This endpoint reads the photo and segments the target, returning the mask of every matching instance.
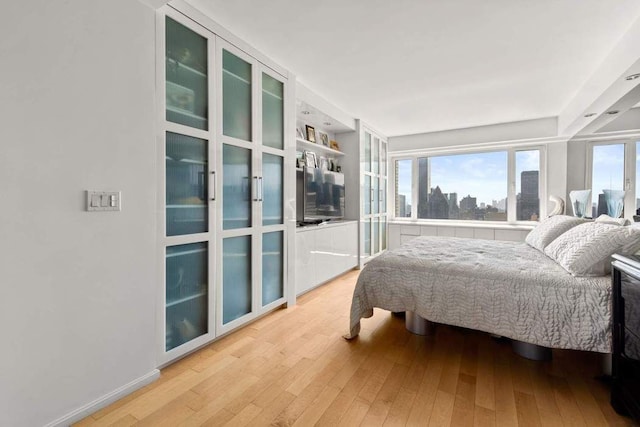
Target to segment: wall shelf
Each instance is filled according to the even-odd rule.
[[[344,156],[344,153],[338,150],[336,150],[321,144],[311,142],[300,138],[296,138],[296,144],[298,149],[302,149],[306,150],[315,151],[327,154],[331,154],[339,157]]]

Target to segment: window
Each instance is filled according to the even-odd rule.
[[[510,148],[500,150],[459,154],[418,155],[410,158],[395,159],[392,163],[395,169],[395,218],[402,218],[442,220],[505,221],[536,221],[540,218],[541,210],[543,174],[541,148],[529,148],[521,150]]]
[[[620,144],[594,145],[592,156],[592,174],[591,178],[592,182],[591,186],[592,190],[592,217],[595,218],[603,214],[609,214],[605,197],[605,190],[623,190],[625,178],[624,156],[625,146],[623,143]]]
[[[395,165],[395,217],[411,217],[412,195],[412,159],[406,159],[402,160],[396,160]]]

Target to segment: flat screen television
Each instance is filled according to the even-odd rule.
[[[305,167],[301,170],[297,170],[297,222],[302,223],[315,223],[331,219],[339,219],[344,217],[345,201],[345,182],[343,173],[329,171],[319,168]]]

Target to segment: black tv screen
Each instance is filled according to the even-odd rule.
[[[344,174],[317,168],[304,167],[303,170],[298,172],[298,209],[297,220],[300,222],[316,222],[320,220],[344,218],[345,196]]]

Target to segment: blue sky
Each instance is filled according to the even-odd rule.
[[[593,147],[592,199],[597,204],[599,194],[601,193],[603,189],[622,190],[624,185],[624,144],[612,144],[610,145],[599,145]]]
[[[444,193],[457,192],[459,201],[468,195],[477,198],[477,203],[491,204],[494,199],[498,201],[507,197],[507,151],[445,156],[436,156],[431,158],[431,187],[439,186]],[[520,173],[525,170],[539,170],[539,150],[516,152],[516,172],[518,193],[520,185]],[[398,169],[399,183],[399,193],[407,195],[407,203],[409,203],[411,191],[411,160],[400,160]]]

